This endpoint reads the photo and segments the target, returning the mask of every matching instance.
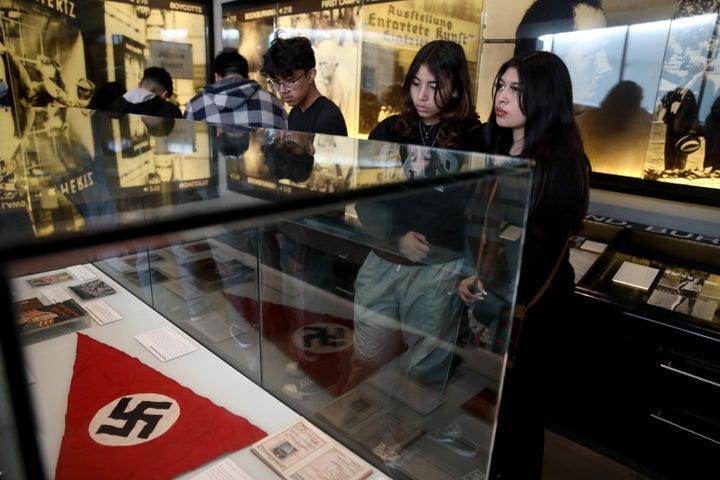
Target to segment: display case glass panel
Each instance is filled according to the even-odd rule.
[[[40,434],[36,438],[46,477],[75,468],[95,468],[73,453],[70,420],[75,418],[83,372],[127,361],[145,372],[145,366],[257,425],[264,433],[277,433],[296,416],[303,416],[374,468],[373,478],[452,478],[487,474],[505,361],[531,178],[530,163],[522,159],[279,130],[253,130],[176,120],[159,129],[140,118],[76,109],[17,109],[18,119],[32,117],[8,163],[31,214],[2,216],[2,246],[10,287],[4,307],[16,325],[3,331],[3,345],[19,345],[23,358],[5,364],[24,381],[10,388],[27,389]],[[491,316],[470,319],[456,294],[458,280],[474,274],[480,238],[495,246],[486,254],[497,270],[497,294],[505,306]],[[272,470],[253,455],[247,442],[197,458],[191,455],[167,472],[192,472],[228,451],[233,464],[256,478],[269,478]],[[430,249],[404,247],[407,230],[423,231]],[[211,445],[201,439],[172,448],[175,453]],[[103,382],[119,388],[118,372],[102,374]],[[91,361],[111,346],[109,361]],[[14,131],[15,121],[2,127]],[[42,200],[51,191],[54,201]]]

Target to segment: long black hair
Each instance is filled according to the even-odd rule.
[[[446,40],[434,40],[423,46],[414,57],[401,87],[400,110],[400,120],[397,124],[397,130],[404,136],[409,136],[413,127],[421,120],[415,109],[410,92],[411,86],[421,66],[425,65],[438,83],[435,100],[437,104],[443,105],[440,122],[438,124],[439,133],[438,146],[445,148],[457,147],[461,136],[479,124],[472,93],[467,61],[462,47],[457,43]]]
[[[520,156],[534,160],[535,164],[530,209],[531,216],[543,197],[545,191],[549,189],[556,176],[557,169],[578,172],[573,181],[578,182],[582,201],[576,206],[575,219],[578,227],[588,208],[590,164],[585,154],[580,132],[574,118],[572,84],[567,67],[559,57],[549,52],[538,51],[530,54],[512,58],[501,66],[495,78],[493,97],[495,99],[500,78],[510,68],[517,69],[519,81],[519,105],[526,118],[524,130],[524,146]],[[498,126],[493,108],[485,128],[486,140],[490,152],[507,155],[513,142],[512,130]],[[558,144],[563,145],[563,156],[558,156],[554,150]]]

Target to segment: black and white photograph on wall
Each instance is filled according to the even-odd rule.
[[[10,94],[18,105],[38,107],[63,105],[84,107],[94,92],[95,86],[94,82],[87,78],[83,38],[77,24],[74,9],[54,9],[37,2],[21,1],[3,2],[0,26],[3,32],[3,39],[0,45],[0,51],[3,55],[8,73],[8,87]]]
[[[269,45],[271,39],[275,30],[275,18],[277,11],[274,5],[265,5],[261,7],[250,8],[235,3],[228,5],[223,4],[222,25],[222,45],[224,49],[235,49],[248,61],[249,73],[250,78],[257,81],[262,85],[266,85],[266,79],[259,74],[262,63],[262,58]],[[274,90],[268,88],[270,92]]]
[[[169,100],[183,106],[201,85],[207,83],[207,50],[205,5],[199,3],[156,0],[138,6],[132,1],[104,2],[100,0],[87,0],[80,9],[76,2],[69,1],[56,6],[28,0],[13,0],[3,3],[1,24],[5,37],[0,47],[13,69],[9,90],[22,104],[36,106],[61,105],[86,107],[94,95],[109,82],[117,82],[126,89],[136,86],[144,69],[152,63],[169,71],[175,80],[175,95]],[[119,55],[115,46],[117,39],[122,39],[124,49]],[[128,55],[131,49],[134,57]]]
[[[714,159],[720,152],[715,132],[720,112],[720,101],[712,108],[717,96],[718,75],[716,65],[719,51],[714,47],[718,6],[718,1],[684,0],[645,0],[629,10],[622,0],[536,0],[530,2],[517,27],[515,54],[526,53],[534,49],[551,50],[563,58],[571,74],[577,119],[594,172],[706,187],[717,188],[719,175]],[[667,44],[667,52],[656,47]]]
[[[116,81],[129,90],[137,85],[145,68],[153,66],[166,69],[173,79],[174,93],[168,100],[183,109],[192,96],[207,83],[208,54],[206,32],[207,24],[205,4],[199,2],[160,0],[153,0],[141,3],[127,0],[102,2],[105,35],[93,39],[96,44],[88,47],[98,51],[110,44],[122,49],[123,54],[119,56],[116,51],[106,62],[106,71],[100,82]],[[117,39],[122,39],[122,48],[116,45]]]
[[[32,233],[32,226],[27,211],[28,191],[22,151],[22,138],[27,122],[20,123],[26,117],[18,118],[19,112],[12,110],[12,96],[9,90],[9,78],[10,70],[8,64],[9,58],[6,50],[3,31],[0,27],[0,129],[3,133],[3,140],[0,144],[0,213],[0,226],[17,227],[19,232]]]
[[[715,102],[720,94],[719,53],[717,39],[720,4],[719,0],[678,0],[669,29],[669,33],[662,63],[662,72],[656,99],[655,121],[653,125],[652,137],[643,172],[643,178],[647,179],[712,188],[720,188],[720,151],[718,147],[718,119],[720,115],[720,101]]]
[[[572,78],[574,102],[579,106],[587,106],[598,107],[602,99],[612,86],[619,79],[625,33],[622,27],[618,29],[608,28],[606,16],[600,0],[577,1],[535,0],[526,11],[517,27],[516,36],[515,55],[527,54],[535,50],[551,50],[565,61]]]
[[[337,7],[338,3],[318,0],[301,0],[278,3],[277,29],[282,31],[284,36],[305,36],[311,40],[315,56],[317,73],[316,78],[317,87],[321,94],[333,101],[342,111],[347,127],[349,135],[354,135],[357,131],[358,58],[359,54],[359,0],[347,2],[341,7]]]
[[[364,5],[360,13],[363,27],[359,101],[359,123],[362,133],[368,133],[383,119],[395,113],[397,109],[396,101],[400,93],[400,87],[409,66],[418,50],[431,40],[442,39],[454,41],[463,47],[468,63],[473,92],[476,90],[477,67],[480,39],[479,25],[483,2],[454,2],[450,4],[435,0],[409,0],[390,2],[375,2]]]
[[[629,14],[626,3],[619,0],[536,0],[529,3],[516,28],[514,54],[519,55],[538,49],[552,51],[565,61],[571,76],[577,119],[594,172],[624,175],[640,178],[649,141],[662,53],[655,47],[658,43],[663,44],[667,35],[668,23],[658,25],[658,20],[669,17],[673,10],[674,0],[648,0]]]

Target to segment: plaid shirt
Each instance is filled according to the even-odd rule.
[[[202,92],[193,97],[186,106],[183,118],[204,121],[211,123],[253,127],[287,129],[287,114],[280,100],[262,87],[259,83],[253,80],[233,77],[222,79],[203,88]]]

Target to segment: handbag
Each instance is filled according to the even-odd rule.
[[[507,368],[512,368],[515,360],[515,355],[527,312],[536,304],[548,288],[558,271],[569,245],[569,237],[565,243],[551,271],[543,284],[530,301],[525,304],[516,303],[513,313],[513,320],[509,340],[504,334],[507,330],[506,325],[502,328],[498,328],[493,343],[493,349],[498,353],[502,352],[507,342],[508,350]],[[503,309],[509,308],[510,302],[486,286],[484,297],[469,307],[468,314],[477,321],[482,323],[482,319],[503,318]],[[486,208],[476,261],[475,276],[475,282],[479,281],[479,274],[481,270],[487,246],[487,239],[486,235],[488,224],[490,207],[498,189],[498,180],[495,179],[491,188]]]

